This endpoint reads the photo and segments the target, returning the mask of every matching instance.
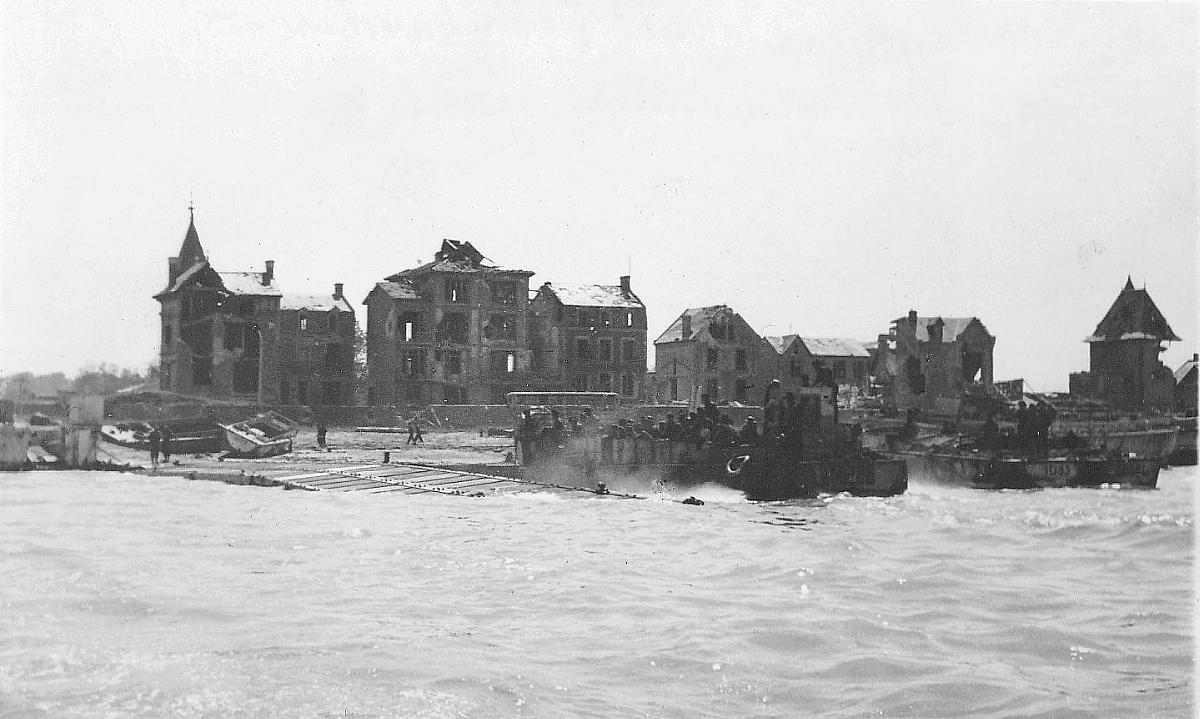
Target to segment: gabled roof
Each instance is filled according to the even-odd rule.
[[[1198,363],[1196,359],[1192,359],[1182,364],[1174,373],[1174,378],[1177,384],[1183,381],[1189,374],[1197,371]]]
[[[332,294],[313,294],[287,293],[282,295],[280,305],[280,310],[293,310],[328,311],[335,308],[341,311],[354,312],[353,308],[345,297],[334,299]]]
[[[788,352],[794,343],[798,342],[802,344],[810,355],[821,357],[869,357],[870,354],[862,343],[857,340],[840,338],[823,338],[805,337],[793,334],[773,337],[765,337],[778,354],[784,354]]]
[[[733,322],[741,317],[725,304],[705,307],[687,309],[655,340],[654,344],[694,339],[708,331],[710,326],[719,322]],[[691,333],[686,339],[682,333],[684,317],[690,318],[690,325]]]
[[[503,273],[530,276],[535,272],[525,270],[500,268],[488,261],[471,243],[445,239],[442,243],[441,248],[435,255],[434,260],[414,268],[406,269],[384,278],[390,281],[396,281],[406,277],[416,276],[432,272],[461,273]]]
[[[538,291],[545,291],[555,297],[562,305],[580,307],[597,307],[630,308],[644,307],[642,301],[632,292],[624,293],[620,285],[564,284],[545,282]]]
[[[194,263],[207,260],[207,258],[200,242],[194,221],[194,213],[191,213],[189,224],[178,257],[181,264],[188,265],[193,265]]]
[[[926,317],[918,316],[915,331],[917,341],[929,341],[928,327],[940,319],[943,323],[943,342],[949,342],[957,340],[973,322],[978,322],[985,333],[991,336],[981,321],[975,317]],[[907,323],[910,317],[901,317],[893,321],[897,323]]]
[[[1091,342],[1149,339],[1161,341],[1180,341],[1145,289],[1135,289],[1130,277],[1109,310],[1090,336],[1084,341]]]
[[[792,345],[800,336],[794,334],[779,336],[768,336],[763,338],[773,347],[777,354],[784,354],[790,349]]]
[[[272,278],[268,284],[264,285],[262,281],[264,272],[217,272],[224,287],[230,294],[252,296],[281,296],[282,293]]]
[[[181,288],[195,277],[206,270],[208,270],[216,274],[211,268],[207,261],[202,260],[192,265],[188,269],[181,273],[171,285],[159,293],[159,295],[178,291]]]

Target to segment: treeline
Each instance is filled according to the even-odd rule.
[[[158,373],[156,365],[139,370],[101,363],[81,369],[75,376],[70,378],[62,372],[40,374],[21,372],[10,375],[0,375],[0,397],[5,399],[30,401],[37,397],[56,397],[60,392],[67,391],[89,394],[108,394],[132,387],[150,386],[157,389]]]

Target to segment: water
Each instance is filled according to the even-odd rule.
[[[0,717],[730,717],[1191,716],[1193,712],[1193,469],[1164,471],[1158,491],[1070,490],[995,493],[914,483],[907,495],[889,499],[849,498],[757,506],[720,487],[698,491],[703,508],[656,500],[518,495],[485,498],[308,493],[106,473],[24,473],[0,478]]]

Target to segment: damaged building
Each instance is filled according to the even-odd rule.
[[[1096,398],[1120,409],[1170,409],[1174,402],[1175,380],[1173,373],[1159,360],[1159,355],[1165,348],[1162,343],[1179,340],[1145,289],[1136,289],[1130,277],[1103,318],[1085,342],[1089,343],[1090,357],[1089,371],[1070,374],[1070,394]]]
[[[413,405],[435,403],[504,404],[506,392],[532,388],[527,314],[529,270],[495,267],[471,243],[445,239],[431,262],[387,276],[372,289],[362,304],[367,306],[368,403],[374,405]]]
[[[533,370],[541,390],[613,392],[630,399],[644,396],[647,330],[645,305],[630,288],[630,276],[621,276],[618,285],[542,283],[531,302],[529,320]]]
[[[883,386],[885,399],[901,410],[912,408],[949,414],[956,414],[958,403],[969,389],[978,386],[990,393],[993,381],[993,356],[995,339],[977,317],[920,317],[915,310],[893,321],[889,334],[879,336],[876,363],[876,382]]]
[[[782,336],[765,337],[777,354],[777,365],[776,376],[780,381],[784,392],[791,391],[811,383],[817,377],[817,363],[831,371],[838,385],[856,387],[865,394],[870,384],[871,355],[866,346],[857,340],[842,338],[826,338],[806,337],[791,334]]]
[[[260,404],[353,405],[355,381],[353,360],[356,313],[344,296],[340,282],[329,295],[282,293],[275,279],[274,261],[266,261],[262,272],[226,272],[213,269],[199,240],[193,213],[178,256],[168,259],[168,287],[154,296],[161,304],[160,386],[165,391],[222,399],[251,401]]]
[[[716,402],[758,403],[776,371],[776,351],[741,316],[726,305],[686,309],[655,341],[655,378],[658,396],[669,401],[697,401],[701,394],[707,394]]]

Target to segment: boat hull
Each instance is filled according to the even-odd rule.
[[[1161,458],[1055,457],[1036,459],[987,455],[983,453],[928,452],[908,451],[895,454],[907,460],[913,475],[936,482],[992,489],[1025,489],[1036,488],[1122,486],[1148,489],[1156,487]]]
[[[825,459],[803,459],[778,447],[715,447],[661,439],[583,438],[569,438],[561,447],[548,447],[541,443],[524,447],[517,442],[517,455],[524,477],[541,481],[558,482],[565,476],[584,476],[590,481],[611,481],[629,478],[681,486],[715,483],[743,491],[749,499],[766,501],[815,497],[822,494],[848,493],[864,496],[889,496],[902,493],[908,488],[905,461],[868,453]]]
[[[169,421],[155,424],[152,426],[171,431],[170,454],[197,454],[219,451],[223,446],[223,430],[218,424],[211,422],[198,422],[174,423]],[[127,448],[148,451],[151,425],[144,423],[123,423],[116,425],[105,425],[101,427],[100,436],[106,442]]]

